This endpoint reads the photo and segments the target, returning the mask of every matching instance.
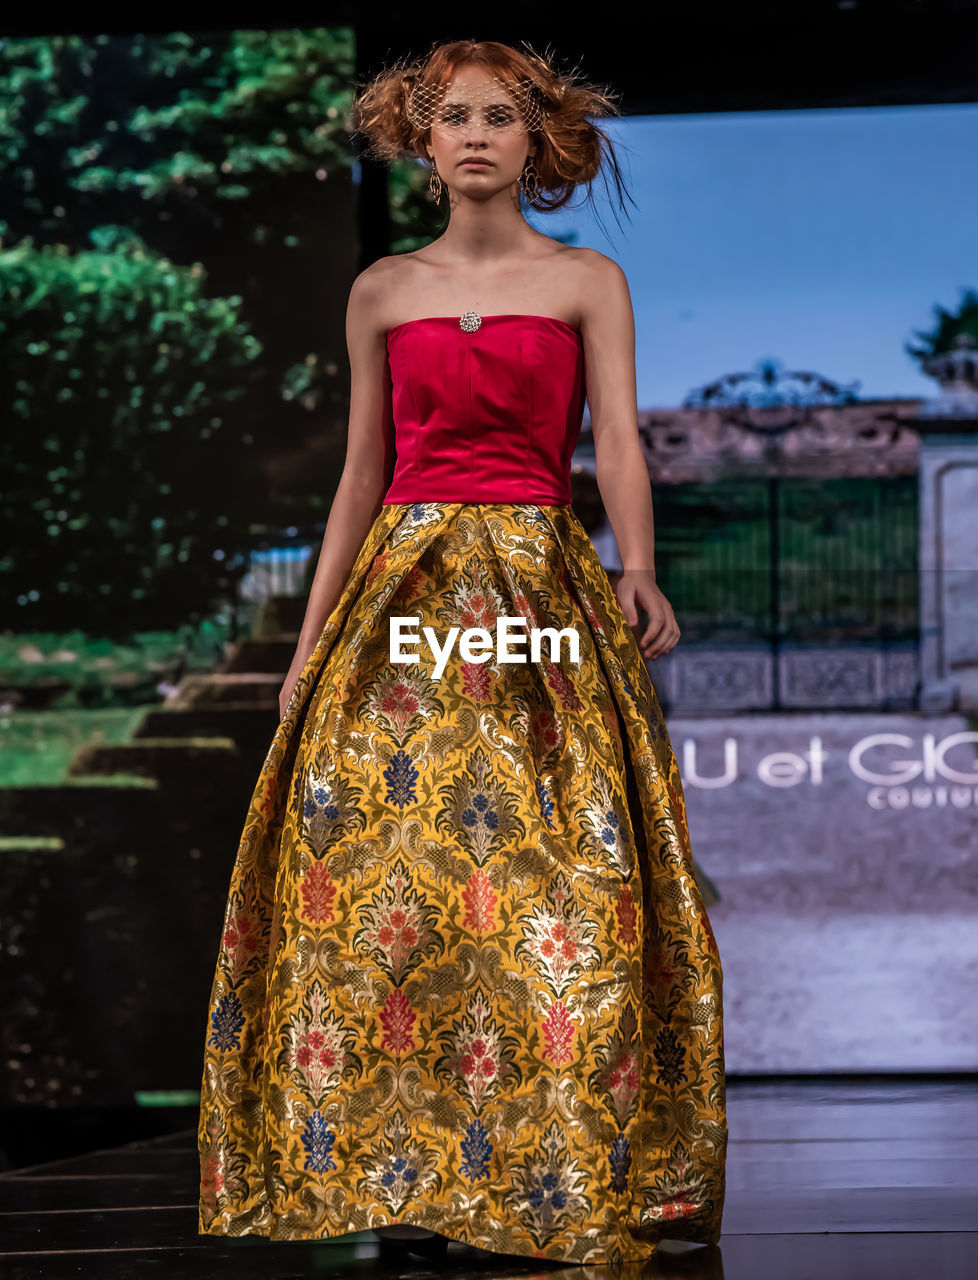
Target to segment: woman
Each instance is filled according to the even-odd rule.
[[[651,493],[637,434],[633,315],[623,272],[600,252],[566,246],[532,229],[519,209],[521,192],[537,208],[557,207],[598,172],[610,143],[588,117],[610,111],[606,96],[557,72],[535,54],[492,42],[463,41],[435,48],[422,66],[383,71],[356,101],[357,125],[382,156],[412,151],[431,160],[433,194],[448,194],[448,228],[425,249],[375,262],[352,286],[347,326],[352,378],[348,449],[294,661],[282,689],[282,717],[255,789],[235,863],[209,1009],[200,1116],[200,1232],[298,1240],[372,1229],[561,1261],[613,1265],[646,1259],[665,1235],[712,1243],[720,1236],[726,1141],[720,962],[689,844],[680,776],[645,663],[674,647],[679,627],[654,578]],[[570,505],[569,468],[587,392],[600,486],[625,567],[616,595]],[[636,643],[639,606],[650,620]],[[511,647],[497,643],[506,618]]]

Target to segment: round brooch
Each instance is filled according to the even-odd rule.
[[[465,313],[460,317],[459,322],[460,328],[466,332],[474,332],[481,326],[482,320],[478,313],[470,311]]]

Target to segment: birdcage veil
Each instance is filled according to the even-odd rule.
[[[496,75],[492,75],[478,85],[454,85],[448,82],[432,83],[418,77],[408,90],[405,111],[408,120],[418,128],[426,130],[433,125],[449,128],[462,126],[474,119],[496,131],[536,131],[542,128],[546,112],[539,87],[528,76],[512,83]]]

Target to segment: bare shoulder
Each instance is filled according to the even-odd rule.
[[[351,287],[348,306],[348,321],[362,331],[372,331],[379,334],[389,325],[388,311],[391,299],[396,297],[403,285],[405,274],[405,255],[387,255],[374,261],[356,276]]]
[[[401,299],[411,297],[416,288],[415,274],[419,265],[412,251],[399,254],[387,255],[377,259],[356,276],[351,289],[349,309],[351,317],[356,316],[360,322],[384,331],[395,322]]]
[[[627,283],[624,271],[615,260],[595,249],[587,247],[574,247],[574,262],[581,276],[582,284],[588,289],[620,288]]]
[[[576,290],[581,301],[582,328],[583,332],[611,331],[609,326],[622,326],[624,332],[634,323],[631,297],[626,276],[620,265],[613,259],[597,250],[589,248],[577,248],[575,266],[577,274]]]
[[[402,269],[398,255],[388,255],[375,260],[355,277],[350,293],[351,301],[356,301],[361,304],[366,303],[382,294],[396,282]]]

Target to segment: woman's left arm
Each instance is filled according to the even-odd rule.
[[[655,583],[654,526],[651,485],[638,433],[634,315],[626,278],[618,264],[594,249],[583,252],[586,279],[583,295],[587,299],[581,318],[587,376],[587,394],[595,446],[597,484],[618,544],[624,573],[615,590],[628,624],[638,626],[638,605],[645,610],[650,621],[638,642],[644,657],[655,659],[673,648],[680,634],[671,605]]]

